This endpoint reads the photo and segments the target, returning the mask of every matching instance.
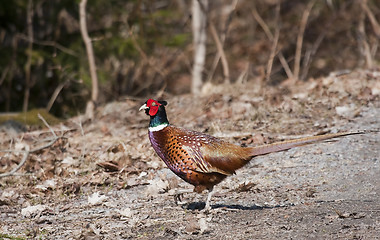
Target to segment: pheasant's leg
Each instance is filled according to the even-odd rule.
[[[193,191],[189,189],[182,189],[178,190],[173,193],[174,201],[176,205],[183,205],[186,203],[184,202],[183,201],[184,194],[192,193]]]
[[[178,204],[182,203],[182,201],[183,193],[177,193],[175,194],[174,195],[174,200],[176,205],[180,205]]]
[[[204,210],[207,211],[211,210],[211,206],[210,204],[211,198],[214,192],[214,190],[212,189],[210,190],[209,191],[206,202]]]

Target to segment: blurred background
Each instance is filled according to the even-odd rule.
[[[85,111],[86,103],[93,98],[97,105],[124,98],[141,98],[163,94],[176,95],[189,93],[200,94],[205,84],[214,85],[239,82],[245,84],[258,84],[262,86],[290,85],[327,75],[331,72],[357,68],[368,69],[377,68],[379,63],[380,13],[380,0],[328,0],[324,1],[270,0],[247,1],[241,0],[201,1],[171,0],[150,1],[146,0],[90,0],[85,7],[87,32],[91,40],[99,88],[98,96],[91,96],[94,78],[90,74],[89,60],[80,23],[80,1],[60,0],[13,0],[0,2],[0,112],[19,112],[42,108],[60,118],[67,118]],[[194,56],[202,46],[204,51],[200,75],[201,79],[194,79]],[[193,38],[201,29],[194,28],[194,21],[207,23],[203,30],[206,35],[200,47]],[[197,10],[194,3],[199,5]]]

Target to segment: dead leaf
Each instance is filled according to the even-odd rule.
[[[21,210],[21,215],[25,217],[31,217],[35,216],[39,214],[46,209],[47,209],[47,206],[45,205],[37,204],[39,205],[30,206],[26,207]]]
[[[100,195],[100,192],[96,192],[94,193],[90,196],[88,196],[88,201],[89,205],[96,205],[100,204],[106,200],[108,198],[104,195]]]
[[[238,192],[245,192],[249,191],[254,187],[258,184],[257,183],[249,182],[245,182],[241,184],[235,189]]]

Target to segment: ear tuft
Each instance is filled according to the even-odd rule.
[[[159,103],[165,106],[167,105],[167,102],[165,101],[158,101]]]

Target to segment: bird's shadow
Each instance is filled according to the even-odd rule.
[[[213,204],[215,205],[211,205],[211,209],[223,209],[242,210],[250,210],[248,211],[255,210],[272,209],[279,208],[283,208],[287,207],[294,206],[294,204],[278,205],[270,206],[260,206],[255,204],[250,206],[245,206],[238,204],[230,204],[232,205],[226,204]],[[184,206],[185,209],[190,210],[203,210],[205,207],[205,202],[192,202],[185,205]]]

